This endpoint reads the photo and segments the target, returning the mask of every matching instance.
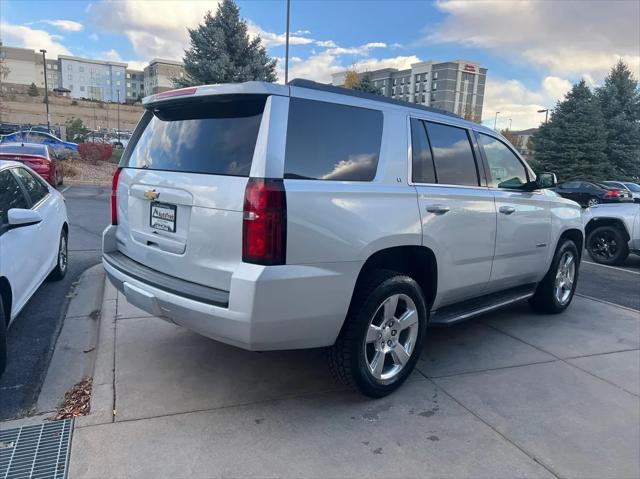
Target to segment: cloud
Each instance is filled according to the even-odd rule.
[[[320,47],[327,48],[332,48],[337,47],[337,45],[334,41],[330,40],[326,41],[316,41],[315,44]]]
[[[590,75],[600,80],[619,58],[624,59],[636,73],[640,73],[640,56],[638,50],[640,43],[640,30],[637,23],[640,16],[640,2],[620,0],[581,2],[575,1],[554,2],[529,0],[513,1],[494,0],[479,2],[466,2],[450,0],[439,0],[436,6],[447,15],[444,21],[435,28],[430,28],[423,41],[430,43],[452,43],[489,50],[495,54],[544,69],[554,75]]]
[[[32,22],[31,24],[44,23],[55,27],[61,30],[68,32],[77,32],[83,30],[84,26],[80,23],[75,21],[69,20],[58,19],[56,20],[40,20],[36,22]]]
[[[88,38],[94,41],[98,41],[99,40],[99,36],[98,34],[94,32],[89,35]]]
[[[263,46],[270,48],[276,46],[285,45],[286,41],[286,33],[277,34],[272,32],[267,32],[257,25],[250,21],[247,21],[248,31],[250,37],[261,36]],[[313,39],[303,36],[311,33],[307,30],[300,30],[290,34],[289,41],[290,45],[305,45],[314,43]]]
[[[52,35],[45,31],[31,28],[23,25],[15,25],[4,22],[0,22],[0,29],[4,43],[26,48],[31,48],[35,50],[46,49],[49,57],[55,57],[61,54],[70,56],[71,52],[58,41],[62,38],[57,35]]]
[[[538,126],[544,119],[544,115],[539,113],[538,110],[552,108],[558,100],[562,98],[572,86],[571,82],[565,79],[554,76],[547,76],[542,81],[537,89],[529,89],[521,82],[517,80],[505,80],[488,77],[485,92],[483,111],[483,122],[486,126],[493,127],[494,120],[496,111],[500,112],[498,117],[497,128],[502,129],[509,126],[509,119],[512,119],[512,129],[519,130]]]
[[[188,35],[187,28],[194,28],[202,21],[206,12],[211,11],[215,12],[219,0],[204,2],[187,2],[171,0],[163,1],[145,1],[127,0],[121,1],[105,0],[98,3],[92,4],[88,11],[93,23],[103,30],[118,33],[123,33],[130,41],[136,53],[141,57],[149,59],[156,57],[181,60],[185,49],[188,45]]]

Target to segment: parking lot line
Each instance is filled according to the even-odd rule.
[[[62,189],[58,191],[61,193],[63,193],[67,191],[70,187],[69,184],[68,186],[66,186]]]
[[[581,262],[585,263],[602,267],[612,269],[629,273],[633,274],[640,275],[640,272],[633,271],[619,267],[601,264],[585,260]]]

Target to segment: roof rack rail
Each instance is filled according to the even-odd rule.
[[[410,103],[405,101],[392,99],[384,96],[350,89],[337,86],[324,84],[305,79],[296,78],[290,81],[287,85],[345,95],[382,102],[402,106],[431,112],[461,119],[460,116],[446,110]]]

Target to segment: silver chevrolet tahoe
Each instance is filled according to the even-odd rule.
[[[336,377],[371,397],[383,397],[399,387],[412,371],[420,353],[427,326],[451,324],[527,298],[536,311],[558,313],[568,307],[575,291],[584,236],[579,205],[544,188],[555,186],[554,174],[535,175],[510,144],[494,131],[439,110],[297,79],[286,86],[257,82],[193,87],[156,94],[144,100],[145,111],[114,175],[111,204],[112,223],[103,233],[103,264],[112,283],[137,307],[208,337],[249,350],[265,350],[328,347],[329,366]]]

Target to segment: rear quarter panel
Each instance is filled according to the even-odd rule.
[[[383,110],[384,119],[380,157],[376,176],[372,182],[285,179],[287,197],[287,263],[294,264],[353,261],[363,262],[376,251],[394,246],[422,244],[422,233],[416,189],[407,183],[407,153],[406,112]]]

